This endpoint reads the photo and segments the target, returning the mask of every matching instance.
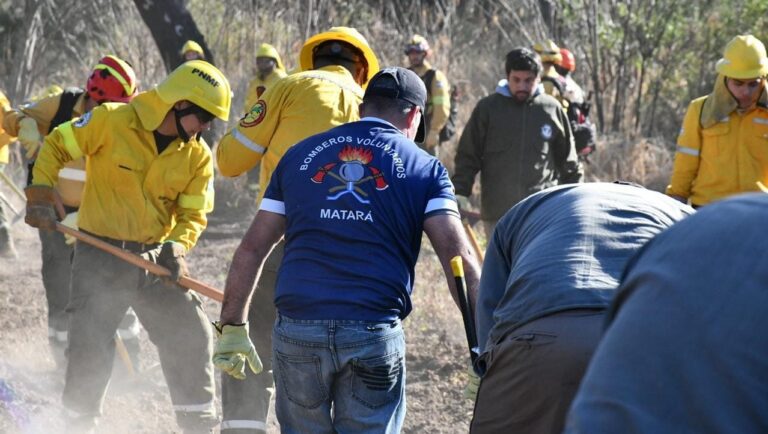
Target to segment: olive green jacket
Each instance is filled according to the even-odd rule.
[[[529,195],[554,185],[581,182],[583,171],[576,152],[569,122],[558,101],[538,90],[524,104],[511,97],[505,80],[501,81],[496,92],[479,101],[462,133],[455,158],[455,173],[452,179],[457,195],[470,196],[476,175],[480,171],[481,191],[481,215],[484,220],[496,221],[518,202]]]

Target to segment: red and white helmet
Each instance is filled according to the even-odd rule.
[[[568,71],[572,72],[576,69],[576,65],[575,58],[571,51],[565,48],[560,48],[560,52],[562,57],[561,61],[559,62],[559,66],[560,66]]]
[[[98,103],[109,102],[118,102],[127,103],[136,95],[137,91],[135,72],[129,63],[113,55],[107,55],[100,60],[93,70],[87,81],[86,90],[91,99]]]

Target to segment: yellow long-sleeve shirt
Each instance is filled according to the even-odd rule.
[[[734,194],[759,190],[758,181],[765,183],[768,179],[768,108],[759,106],[745,113],[734,111],[709,128],[702,128],[700,124],[701,109],[707,96],[692,101],[688,108],[678,140],[671,182],[667,189],[667,194],[689,198],[692,204],[701,206]]]
[[[275,69],[263,79],[262,79],[257,75],[249,82],[244,103],[243,112],[248,112],[250,108],[254,105],[267,89],[272,87],[276,82],[287,75],[285,71],[281,69]]]
[[[9,161],[9,152],[8,145],[16,139],[12,136],[2,127],[6,112],[10,112],[11,108],[10,103],[4,93],[0,90],[0,164],[7,164]]]
[[[429,100],[427,101],[426,114],[429,123],[429,130],[426,137],[437,136],[445,125],[449,117],[451,108],[450,95],[450,85],[444,73],[439,70],[435,69],[435,75],[429,90]],[[411,69],[423,79],[426,74],[430,69],[434,69],[430,63],[424,61],[422,65]]]
[[[334,65],[290,75],[278,81],[273,87],[268,89],[262,97],[241,120],[239,125],[222,138],[216,150],[217,164],[220,171],[224,176],[232,177],[240,175],[261,163],[259,202],[280,159],[291,146],[308,137],[344,123],[359,119],[358,107],[362,100],[363,90],[354,80],[350,72],[343,67]]]
[[[213,170],[212,155],[206,144],[193,138],[186,142],[176,139],[158,156],[153,131],[164,114],[157,112],[162,103],[154,90],[137,95],[129,104],[104,104],[79,119],[62,124],[47,136],[34,168],[33,184],[55,185],[57,172],[66,161],[87,156],[85,189],[78,222],[80,228],[99,235],[121,240],[151,243],[168,240],[181,243],[189,250],[196,242],[207,223],[206,214],[213,209]]]
[[[37,124],[38,130],[43,137],[47,135],[52,121],[59,107],[62,97],[61,92],[42,99],[34,103],[24,105],[17,109],[9,109],[3,119],[3,128],[12,136],[18,136],[21,120],[28,117],[34,120]],[[84,157],[67,162],[58,174],[58,182],[56,188],[65,205],[73,207],[80,207],[86,173]],[[85,93],[83,93],[74,104],[72,111],[72,120],[81,116],[85,113]]]

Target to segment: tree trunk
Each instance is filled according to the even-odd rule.
[[[592,70],[592,80],[595,98],[595,104],[597,112],[598,127],[600,132],[603,133],[605,124],[604,119],[604,111],[603,106],[602,91],[599,72],[601,67],[598,43],[598,19],[597,6],[598,0],[593,0],[587,9],[587,23],[589,31],[589,36],[593,61]]]
[[[556,35],[555,22],[555,7],[551,0],[538,0],[538,3],[541,14],[542,20],[545,24],[547,28],[549,36],[554,39],[558,39],[558,35]]]
[[[640,65],[639,78],[636,86],[637,88],[637,92],[635,104],[635,120],[634,131],[639,132],[641,128],[642,113],[643,101],[643,97],[644,91],[643,89],[646,76],[646,58],[643,54]]]
[[[13,61],[11,87],[9,88],[7,97],[15,104],[28,97],[29,92],[33,85],[34,81],[31,76],[36,58],[36,51],[43,35],[42,8],[39,2],[33,1],[25,2],[24,15],[24,25],[23,27],[27,29],[25,38],[19,41],[19,45],[16,49]]]
[[[183,62],[180,51],[184,43],[189,40],[195,41],[203,48],[206,60],[210,63],[214,64],[213,54],[208,47],[203,36],[198,29],[193,18],[187,9],[185,0],[170,0],[164,1],[142,0],[133,0],[143,20],[148,27],[157,45],[168,72],[172,71]]]
[[[627,64],[628,60],[627,51],[629,33],[628,25],[632,15],[632,3],[628,1],[627,8],[627,14],[622,24],[623,32],[620,50],[619,57],[616,61],[618,70],[615,83],[615,97],[613,110],[612,127],[613,131],[619,132],[623,130],[623,123],[627,85],[628,81],[626,77],[627,71]]]

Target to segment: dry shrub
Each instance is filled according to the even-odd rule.
[[[597,151],[590,158],[590,162],[585,167],[585,181],[589,182],[622,180],[636,183],[644,186],[649,189],[663,192],[669,181],[673,166],[674,152],[662,138],[639,138],[634,140],[623,137],[609,135],[599,139]]]

